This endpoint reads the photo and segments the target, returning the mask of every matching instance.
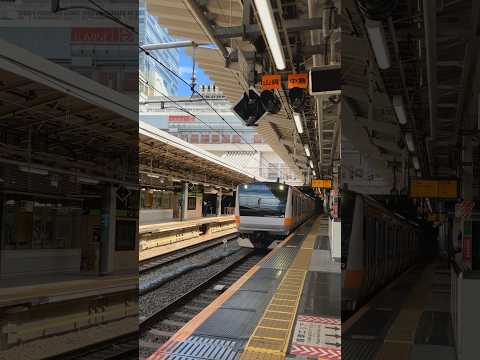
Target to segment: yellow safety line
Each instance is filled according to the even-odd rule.
[[[255,353],[266,353],[284,358],[288,350],[289,340],[291,336],[306,277],[308,270],[313,249],[313,244],[319,229],[321,219],[317,218],[292,263],[272,297],[261,318],[249,339],[241,356],[241,360],[247,360],[253,357]],[[252,347],[252,343],[260,340],[283,341],[283,346],[282,350],[260,347],[256,344]],[[262,329],[276,330],[286,332],[286,336],[280,339],[259,336],[255,335]],[[287,328],[275,328],[262,325],[263,322],[268,320],[289,322]],[[289,314],[289,320],[266,317],[272,313]],[[291,311],[287,312],[275,310],[271,310],[272,307],[284,307],[291,308]],[[288,301],[294,303],[291,305],[279,305],[274,303],[277,301]],[[276,296],[294,296],[296,299],[281,299]],[[269,344],[271,348],[273,344]]]

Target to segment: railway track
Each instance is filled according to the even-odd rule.
[[[188,290],[149,316],[140,320],[140,344],[139,359],[147,358],[172,336],[177,331],[192,319],[196,315],[213,301],[221,292],[215,290],[213,285],[220,284],[225,286],[222,291],[229,287],[264,257],[266,253],[261,253],[248,249],[242,249],[243,255],[230,264]]]
[[[235,233],[223,236],[218,238],[207,241],[203,243],[186,248],[177,250],[166,255],[162,255],[157,257],[140,262],[139,267],[139,273],[144,273],[157,267],[168,264],[194,254],[219,245],[222,244],[225,239],[228,241],[235,241],[238,237],[238,233]]]

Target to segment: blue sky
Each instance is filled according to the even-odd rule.
[[[180,76],[185,80],[190,83],[192,75],[192,58],[185,51],[182,47],[180,50],[180,62],[178,71]],[[211,82],[207,75],[203,71],[202,69],[198,67],[198,64],[196,64],[195,72],[196,76],[196,85],[205,84],[210,84]],[[177,95],[182,96],[191,95],[191,91],[189,87],[185,84],[179,80],[178,84]]]

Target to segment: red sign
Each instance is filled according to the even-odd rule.
[[[96,43],[132,43],[137,42],[137,40],[132,32],[126,29],[122,28],[100,28],[102,27],[94,28],[95,27],[90,28],[84,27],[85,28],[76,28],[72,28],[71,33],[71,42]]]
[[[308,87],[308,74],[304,73],[301,73],[297,74],[289,74],[288,77],[288,88],[290,89],[295,87],[307,89]]]
[[[195,118],[191,115],[169,115],[168,117],[168,121],[175,122],[193,122]]]
[[[290,354],[308,357],[314,357],[320,359],[326,359],[341,360],[341,348],[332,348],[323,346],[311,345],[292,344],[290,351]]]
[[[279,75],[275,75],[270,74],[266,75],[263,75],[261,81],[262,85],[262,89],[265,90],[281,89],[281,76]]]
[[[317,323],[329,325],[336,325],[340,326],[342,324],[341,323],[340,319],[334,318],[329,318],[313,316],[304,315],[300,315],[297,317],[297,321],[301,321]]]

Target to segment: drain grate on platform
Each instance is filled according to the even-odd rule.
[[[385,310],[369,309],[362,318],[355,323],[347,332],[347,337],[354,339],[363,340],[374,340],[382,338],[385,334],[387,329],[394,317],[394,312],[389,310]]]
[[[188,360],[192,359],[205,360],[237,360],[244,342],[218,337],[191,336],[184,341],[178,342],[171,346],[164,355],[163,359],[167,360]]]
[[[342,339],[342,360],[369,360],[374,359],[376,354],[380,348],[382,342],[378,341],[361,340],[347,339]]]
[[[277,269],[284,270],[288,269],[298,251],[298,248],[288,248],[285,247],[277,249],[276,253],[265,262],[262,267],[263,268]]]

